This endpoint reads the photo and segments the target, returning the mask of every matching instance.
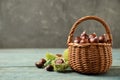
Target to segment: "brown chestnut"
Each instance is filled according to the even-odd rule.
[[[81,36],[81,39],[88,39],[88,36]]]
[[[95,32],[94,33],[89,35],[89,38],[95,38],[97,36]]]
[[[87,39],[82,39],[80,42],[80,44],[87,43],[90,41]]]
[[[53,66],[51,65],[49,65],[44,68],[48,71],[53,71]]]
[[[78,36],[74,38],[76,39],[74,40],[81,40],[79,36]]]
[[[75,37],[74,42],[75,43],[79,43],[81,39],[80,37]]]
[[[56,54],[57,57],[62,57],[62,54]]]
[[[107,34],[103,34],[104,36],[104,42],[107,42],[108,41],[107,37]]]
[[[57,59],[55,62],[55,64],[59,65],[60,64],[64,63],[63,59]]]
[[[99,41],[100,43],[104,43],[104,36],[102,35],[103,36],[99,36]]]
[[[98,43],[99,41],[99,40],[96,36],[95,38],[91,38],[89,39],[90,43]]]
[[[86,31],[82,31],[84,32],[80,35],[81,39],[82,37],[84,38],[88,38],[88,34],[87,36]],[[83,37],[83,36],[84,36],[85,37]]]
[[[81,41],[77,40],[74,40],[74,43],[79,43]]]
[[[41,58],[39,62],[44,64],[46,61],[43,57],[42,60]]]
[[[86,35],[86,31],[83,31],[81,35],[81,36],[85,36]]]
[[[99,41],[100,43],[104,43],[107,42],[107,35],[105,34],[100,36],[99,37]]]
[[[39,62],[37,62],[35,63],[36,67],[41,68],[45,65],[44,64]]]

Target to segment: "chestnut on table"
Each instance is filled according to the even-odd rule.
[[[63,73],[55,72],[49,72],[43,69],[40,69],[36,68],[34,63],[39,59],[40,59],[44,57],[46,52],[51,52],[56,54],[57,53],[61,53],[66,49],[62,49],[60,48],[58,49],[1,49],[0,52],[0,80],[120,80],[120,49],[113,49],[113,54],[112,52],[113,57],[113,61],[112,66],[108,72],[103,74],[95,75],[87,75],[75,72],[71,70],[67,70],[67,71]]]

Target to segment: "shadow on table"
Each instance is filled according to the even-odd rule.
[[[117,77],[115,76],[120,77],[120,67],[111,67],[111,69],[106,73],[105,73],[98,76],[103,76],[104,74],[105,78],[106,76]]]
[[[72,70],[67,70],[63,72],[58,72],[61,73],[74,73],[82,75],[91,76],[92,76],[96,77],[94,76],[98,77],[102,76],[103,77],[119,77],[120,75],[120,67],[111,67],[111,68],[108,72],[100,74],[86,74],[78,73]]]
[[[109,77],[120,77],[120,67],[111,67],[111,68],[108,72],[101,74],[94,74],[90,75],[92,74],[86,74],[89,76],[94,76],[98,77],[96,76]]]

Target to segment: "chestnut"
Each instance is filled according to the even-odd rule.
[[[99,42],[102,43],[104,42],[104,36],[99,36]]]
[[[87,43],[90,41],[87,39],[82,39],[80,42],[80,44]]]
[[[37,62],[35,63],[36,67],[41,68],[45,65],[44,64],[40,62]]]
[[[107,35],[105,34],[100,36],[99,37],[99,41],[100,43],[104,43],[107,42]]]
[[[76,39],[74,40],[81,40],[79,36],[78,36],[74,38]]]
[[[84,32],[80,35],[81,39],[82,37],[84,38],[88,38],[88,34],[87,36],[86,31],[82,31]],[[83,37],[83,36],[84,36],[85,37]]]
[[[47,62],[46,61],[43,57],[42,60],[41,58],[39,62],[43,64]]]
[[[88,36],[81,36],[81,39],[88,39]]]
[[[83,31],[81,35],[81,36],[85,36],[86,35],[86,31]]]
[[[104,42],[107,42],[108,41],[107,37],[107,34],[103,34],[104,36]]]
[[[64,63],[64,60],[62,59],[57,59],[55,62],[55,64],[59,65],[60,64]]]
[[[74,42],[75,43],[79,43],[81,39],[80,37],[75,37]]]
[[[79,43],[81,41],[77,40],[74,40],[74,43]]]
[[[90,43],[98,43],[99,41],[99,40],[96,36],[95,38],[91,38],[89,39]]]
[[[89,35],[89,38],[95,38],[97,36],[95,32],[94,33]]]
[[[48,71],[53,71],[53,69],[54,69],[52,65],[49,65],[44,68]]]
[[[56,54],[57,57],[62,57],[62,54]]]

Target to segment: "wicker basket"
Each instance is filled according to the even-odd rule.
[[[94,16],[86,16],[84,17],[79,19],[75,22],[70,31],[67,42],[69,51],[69,62],[70,66],[73,70],[81,73],[90,74],[95,74],[104,73],[108,71],[112,63],[112,35],[110,34],[110,30],[108,26],[105,22],[105,21],[98,17]],[[106,43],[93,43],[77,44],[73,43],[72,38],[73,38],[73,34],[75,30],[80,23],[84,21],[86,21],[87,20],[95,20],[101,23],[104,27],[105,28],[108,40],[108,42]]]

